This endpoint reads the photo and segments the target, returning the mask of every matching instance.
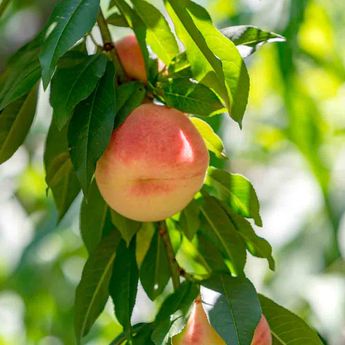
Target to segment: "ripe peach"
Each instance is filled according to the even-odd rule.
[[[175,109],[150,103],[141,105],[132,112],[120,126],[113,133],[109,144],[103,155],[97,163],[95,176],[100,192],[110,207],[127,218],[139,221],[155,221],[162,220],[176,213],[185,207],[192,199],[194,195],[202,186],[208,165],[209,159],[207,148],[202,138],[192,123],[185,114]]]
[[[144,58],[140,47],[135,35],[128,35],[123,38],[115,43],[116,50],[119,57],[121,63],[127,76],[131,79],[136,79],[145,82],[147,81],[147,76],[145,66]]]
[[[181,333],[172,338],[172,345],[226,345],[225,341],[221,338],[215,330],[210,324],[207,317],[201,302],[199,298],[195,300],[192,312],[185,328]],[[255,331],[251,345],[272,345],[272,340],[269,325],[263,314]]]

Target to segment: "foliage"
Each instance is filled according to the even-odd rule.
[[[166,0],[164,4],[174,25],[176,36],[161,12],[145,0],[132,0],[130,4],[122,0],[110,1],[110,10],[116,11],[107,21],[115,27],[128,26],[133,30],[142,48],[149,77],[147,84],[131,81],[123,81],[113,53],[98,49],[91,54],[85,47],[85,42],[94,26],[99,25],[104,40],[108,33],[100,23],[99,1],[64,0],[57,4],[46,26],[39,35],[12,56],[0,78],[0,150],[0,163],[9,159],[23,142],[30,129],[35,112],[37,83],[41,78],[46,89],[50,84],[50,102],[53,109],[53,117],[46,142],[44,159],[48,189],[52,192],[61,221],[82,189],[83,199],[80,214],[80,231],[89,255],[76,291],[75,310],[75,325],[78,344],[86,336],[111,296],[115,309],[115,315],[124,332],[112,344],[168,344],[172,336],[182,330],[191,305],[201,285],[221,295],[209,313],[210,321],[228,344],[248,345],[263,310],[277,339],[285,339],[286,328],[275,321],[280,315],[293,325],[293,337],[285,341],[306,344],[299,335],[311,334],[313,344],[321,344],[319,337],[295,316],[256,293],[255,288],[245,276],[247,251],[254,256],[267,259],[270,269],[275,269],[271,246],[266,240],[258,236],[252,223],[262,226],[258,199],[253,185],[241,175],[210,166],[204,188],[182,212],[163,223],[143,224],[131,221],[109,210],[99,193],[93,178],[96,163],[106,147],[113,130],[123,122],[128,114],[148,96],[162,103],[193,115],[191,119],[204,138],[208,148],[219,160],[226,158],[224,146],[212,121],[226,111],[241,126],[247,104],[249,89],[249,77],[244,60],[264,43],[282,41],[282,36],[251,26],[234,26],[218,31],[205,8],[191,1]],[[287,126],[281,131],[302,153],[320,185],[330,217],[334,220],[329,191],[330,173],[322,160],[312,153],[321,148],[323,134],[318,113],[311,99],[302,88],[296,101],[296,93],[286,92],[285,101],[289,109]],[[150,300],[164,300],[153,322],[133,325],[131,321],[139,280]],[[299,88],[295,80],[296,72],[292,64],[293,52],[290,44],[277,47],[282,78],[286,79],[285,88]],[[299,23],[292,23],[283,34],[293,42],[296,37]],[[330,263],[340,255],[338,244],[334,241],[327,259]],[[155,58],[165,62],[166,68],[158,73]],[[296,106],[306,110],[303,117],[296,117]],[[152,236],[144,241],[142,232],[150,230]],[[338,229],[339,219],[335,219],[334,232]],[[177,44],[178,39],[184,44],[184,51]],[[168,281],[173,283],[175,291],[171,291]],[[149,55],[148,45],[155,56]],[[207,263],[211,257],[216,264]],[[297,11],[305,11],[302,4]]]

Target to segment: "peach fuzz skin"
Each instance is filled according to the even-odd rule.
[[[215,330],[210,324],[199,297],[194,304],[192,312],[185,328],[181,333],[172,338],[172,345],[226,345],[225,341],[221,338]],[[269,326],[266,319],[263,314],[255,331],[251,345],[272,345],[272,339]]]
[[[128,35],[123,38],[115,43],[115,47],[121,63],[128,78],[133,79],[139,80],[145,82],[147,81],[147,76],[145,66],[144,58],[141,50],[135,35]]]
[[[202,138],[194,126],[185,114],[177,110],[163,106],[152,104],[142,104],[129,115],[121,126],[113,132],[109,145],[97,164],[95,176],[100,192],[110,207],[125,217],[139,221],[159,221],[171,216],[183,209],[190,201],[203,184],[209,161],[208,151]]]

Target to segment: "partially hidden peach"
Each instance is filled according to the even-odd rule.
[[[145,82],[147,81],[147,76],[145,66],[144,58],[140,47],[135,35],[128,35],[123,38],[115,43],[115,47],[121,63],[128,78],[133,79],[139,80]]]
[[[162,220],[173,215],[183,209],[190,201],[203,184],[209,160],[207,148],[200,134],[186,115],[178,110],[150,103],[141,105],[132,112],[120,126],[113,133],[109,145],[97,163],[95,177],[101,194],[110,207],[127,218],[139,221],[155,221]]]
[[[199,297],[195,301],[192,312],[189,318],[186,326],[182,332],[172,338],[172,345],[226,345],[225,341],[220,337],[216,331],[210,324]],[[263,314],[256,328],[251,345],[272,345],[272,339],[270,329],[266,319]]]

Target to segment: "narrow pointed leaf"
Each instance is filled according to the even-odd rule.
[[[179,53],[179,49],[174,35],[173,35],[168,23],[162,13],[156,8],[148,2],[144,0],[131,0],[134,5],[134,8],[144,23],[147,29],[147,37],[146,37],[148,45],[152,48],[153,52],[166,64],[169,64],[172,59]]]
[[[40,61],[42,69],[42,78],[44,87],[47,87],[54,72],[54,70],[59,58],[71,48],[77,41],[83,37],[85,33],[89,32],[92,28],[96,21],[96,17],[99,11],[99,0],[66,0],[58,2],[49,20],[51,31],[44,42],[40,56]]]
[[[81,205],[80,214],[80,230],[83,241],[89,253],[93,252],[97,246],[101,239],[104,232],[105,228],[110,226],[108,218],[109,209],[107,205],[100,194],[95,179],[90,187],[89,195],[88,199],[84,198]]]
[[[207,288],[213,290],[219,293],[212,309],[208,312],[210,323],[222,337],[227,345],[250,345],[257,325],[261,317],[262,312],[259,300],[255,289],[252,283],[246,277],[233,278],[228,275],[217,275],[201,284]],[[207,302],[207,295],[202,292],[202,299]]]
[[[169,107],[173,107],[187,113],[203,116],[211,116],[217,114],[223,113],[225,109],[218,96],[210,89],[206,86],[202,84],[194,82],[188,78],[178,78],[174,79],[169,79],[159,82],[155,91],[161,100],[162,99]]]
[[[75,330],[78,344],[80,344],[82,337],[86,335],[104,308],[105,305],[109,296],[109,283],[111,276],[113,265],[116,253],[116,249],[120,239],[119,233],[114,230],[106,237],[100,243],[95,251],[91,254],[84,267],[81,279],[76,291],[75,306]]]
[[[88,97],[95,88],[99,79],[103,76],[106,67],[107,59],[104,54],[95,54],[97,55],[90,56],[84,55],[78,64],[67,68],[58,68],[52,80],[50,98],[50,102],[54,110],[53,116],[59,129],[65,126],[72,114],[74,107],[81,101]]]
[[[234,275],[242,275],[246,259],[246,250],[244,241],[237,231],[227,215],[215,198],[204,194],[204,202],[201,208],[201,210],[209,225],[210,235],[214,237],[217,241],[217,244],[222,253],[231,261],[231,270]]]
[[[139,276],[135,255],[136,251],[135,240],[132,241],[129,248],[123,239],[118,246],[117,253],[114,263],[110,284],[110,294],[114,303],[116,318],[124,328],[128,335],[131,333],[131,318],[136,299]]]
[[[261,306],[264,314],[269,324],[271,331],[273,341],[272,345],[321,345],[323,344],[316,331],[306,324],[306,322],[288,310],[277,304],[268,298],[262,295],[259,295]]]
[[[69,125],[68,134],[68,139],[70,147],[70,153],[73,165],[85,195],[87,195],[90,182],[95,170],[97,161],[103,153],[109,142],[113,130],[115,115],[115,100],[114,71],[113,66],[109,63],[106,71],[104,75],[100,80],[94,92],[84,101],[77,106]]]
[[[184,233],[189,240],[192,240],[197,231],[200,229],[200,206],[198,202],[194,199],[182,210],[180,218],[180,225]]]
[[[58,210],[59,218],[61,220],[80,191],[80,185],[76,175],[75,175],[68,150],[67,137],[67,126],[61,131],[59,131],[53,120],[51,124],[48,134],[45,147],[44,158],[44,162],[46,173],[46,182],[49,189],[51,189],[56,206]]]
[[[37,87],[34,87],[30,93],[17,100],[10,104],[0,112],[0,164],[4,162],[10,158],[24,141],[30,129],[36,111],[37,95]]]
[[[262,226],[262,220],[260,214],[260,208],[258,199],[255,190],[249,180],[238,174],[232,174],[220,169],[209,167],[207,177],[206,184],[214,188],[218,197],[229,205],[234,211],[243,216],[249,218],[253,218],[257,226]]]
[[[191,120],[194,125],[197,129],[204,140],[208,150],[212,152],[219,158],[223,159],[227,158],[224,152],[224,147],[223,143],[221,139],[216,133],[210,125],[204,121],[198,118],[192,116]]]
[[[140,279],[143,287],[149,298],[153,300],[162,293],[169,280],[170,276],[170,269],[167,254],[161,237],[157,230],[151,242],[150,247],[145,257],[140,270]]]
[[[133,237],[139,230],[141,226],[141,223],[127,218],[121,215],[115,211],[111,209],[111,221],[121,234],[122,237],[125,241],[128,247]]]

